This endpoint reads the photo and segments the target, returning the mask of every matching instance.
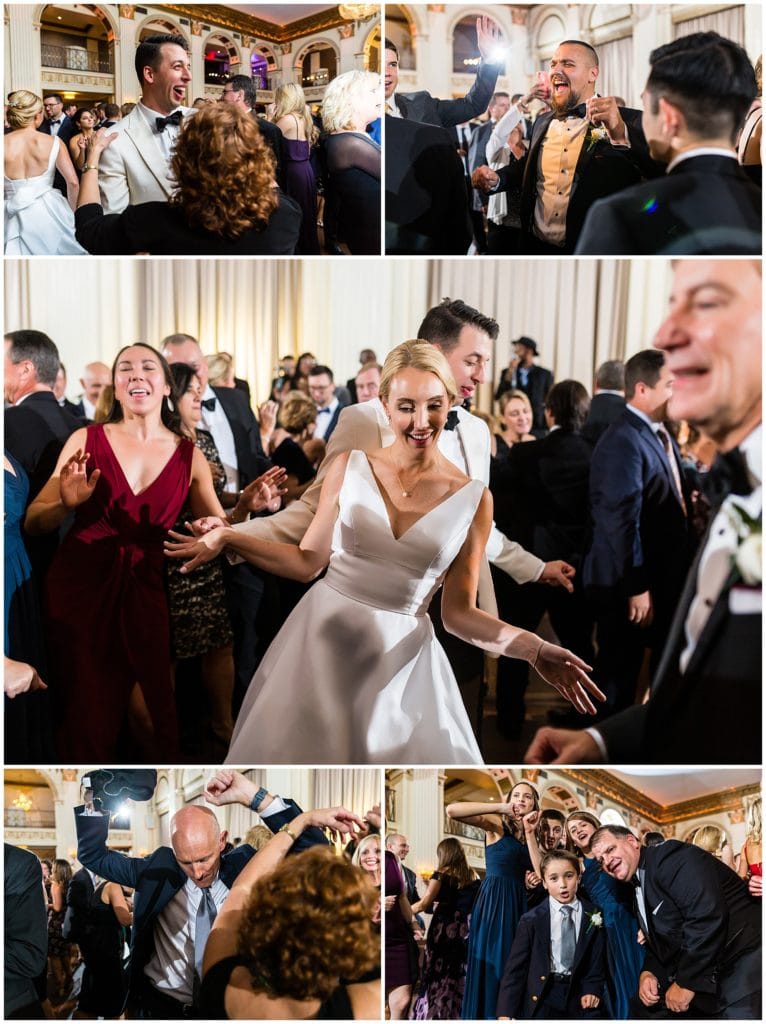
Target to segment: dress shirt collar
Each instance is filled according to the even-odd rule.
[[[558,914],[562,907],[568,906],[573,910],[575,918],[581,907],[581,903],[577,896],[574,900],[567,904],[563,904],[550,894],[549,897],[549,903],[551,914]]]
[[[720,147],[708,147],[702,146],[687,150],[675,157],[671,161],[667,166],[666,173],[669,173],[682,162],[691,158],[708,155],[728,157],[737,162],[737,154],[732,150]]]
[[[748,473],[755,488],[762,484],[762,423],[758,425],[739,445],[740,450],[745,457]]]
[[[654,433],[663,428],[662,423],[653,421],[648,415],[641,410],[638,409],[628,402],[626,404],[626,408],[650,427]]]

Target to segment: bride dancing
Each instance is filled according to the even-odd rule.
[[[367,454],[356,450],[337,457],[326,475],[316,516],[299,545],[271,543],[220,526],[194,539],[172,532],[165,553],[187,561],[181,571],[188,571],[229,549],[269,572],[308,581],[329,565],[327,573],[299,603],[272,644],[251,683],[236,723],[227,763],[401,763],[468,764],[482,761],[454,676],[426,613],[433,594],[443,582],[442,616],[445,627],[459,637],[490,652],[523,659],[582,712],[596,712],[590,697],[605,699],[587,674],[590,667],[570,652],[486,614],[476,606],[478,575],[492,521],[491,495],[480,481],[470,479],[440,453],[436,443],[458,391],[444,355],[426,341],[408,341],[394,349],[385,360],[379,393],[395,436],[393,445]]]

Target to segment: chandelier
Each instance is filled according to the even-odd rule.
[[[18,796],[13,800],[11,806],[24,812],[29,812],[33,806],[32,800],[24,793],[20,791]]]
[[[379,9],[379,4],[371,4],[354,3],[350,4],[340,4],[338,9],[341,17],[345,20],[355,21],[358,20],[365,20],[375,14]]]

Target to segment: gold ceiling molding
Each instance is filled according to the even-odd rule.
[[[331,7],[327,11],[299,19],[283,27],[262,19],[218,5],[208,4],[175,4],[173,5],[158,5],[157,9],[210,24],[212,28],[224,28],[236,33],[275,43],[285,43],[318,32],[323,31],[349,24],[341,15],[338,6]]]
[[[741,806],[744,799],[760,794],[760,784],[737,787],[664,806],[653,800],[640,791],[605,770],[597,769],[561,769],[562,775],[598,794],[621,804],[631,811],[660,825],[664,825],[705,815],[729,811]]]

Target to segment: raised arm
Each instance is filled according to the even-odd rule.
[[[442,601],[442,620],[447,630],[467,642],[490,652],[527,661],[540,676],[583,713],[596,714],[589,693],[601,701],[606,698],[587,675],[590,667],[570,651],[544,641],[537,635],[504,622],[479,609],[476,602],[480,567],[492,523],[492,504],[489,492],[485,490],[463,546],[445,577]]]
[[[432,878],[428,884],[426,892],[422,898],[411,905],[412,913],[416,915],[422,913],[430,913],[432,906],[437,899],[441,888],[441,879]]]
[[[217,556],[226,548],[262,569],[288,578],[309,581],[327,565],[330,555],[333,529],[337,515],[338,499],[349,455],[345,453],[335,460],[323,483],[317,512],[300,544],[273,543],[230,527],[219,527],[197,538],[190,538],[172,531],[164,547],[168,557],[183,559],[185,563],[181,571],[189,571]]]
[[[503,835],[502,812],[506,805],[494,803],[485,803],[473,802],[458,802],[449,804],[446,809],[446,813],[451,819],[461,821],[484,830],[488,836],[497,839]]]
[[[79,182],[70,156],[63,142],[57,138],[53,141],[58,147],[56,162],[56,168],[65,180],[67,188],[67,199],[72,210],[76,208],[79,189]]]
[[[53,474],[27,509],[25,520],[25,531],[31,535],[38,535],[56,530],[72,509],[85,501],[91,496],[100,475],[100,470],[94,470],[88,480],[87,473],[88,454],[85,450],[88,429],[82,428],[74,432],[67,440],[62,450]]]
[[[82,865],[103,878],[132,888],[136,888],[146,863],[142,858],[136,858],[108,849],[107,844],[109,821],[109,815],[85,813],[91,805],[87,803],[74,809],[77,838],[77,857]]]

